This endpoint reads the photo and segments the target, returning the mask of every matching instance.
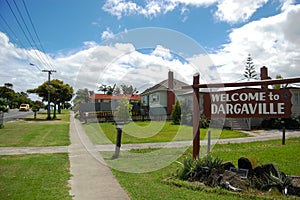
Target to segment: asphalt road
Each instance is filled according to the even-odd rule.
[[[33,112],[31,110],[26,112],[27,111],[20,111],[17,109],[10,109],[8,113],[4,113],[4,122],[11,121],[22,118],[26,117],[30,115],[33,115]]]

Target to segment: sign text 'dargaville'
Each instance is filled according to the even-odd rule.
[[[280,117],[282,118],[289,117],[291,113],[291,95],[288,89],[272,90],[251,89],[247,88],[245,89],[236,90],[232,91],[220,92],[204,93],[204,114],[208,117],[228,117],[232,118],[249,117],[259,117],[263,118],[276,117]]]

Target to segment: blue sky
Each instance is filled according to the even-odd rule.
[[[107,0],[41,0],[0,0],[0,48],[1,84],[8,82],[13,83],[16,90],[22,91],[39,86],[47,77],[42,73],[28,65],[33,63],[40,68],[52,68],[58,70],[52,77],[61,79],[70,84],[76,89],[87,87],[92,90],[99,84],[132,84],[136,87],[143,89],[166,78],[168,69],[175,71],[175,77],[189,83],[194,72],[200,71],[206,82],[217,81],[236,81],[243,78],[243,72],[247,55],[251,54],[258,73],[261,66],[267,65],[271,77],[280,74],[284,77],[300,76],[300,29],[299,25],[300,13],[299,1],[289,0],[256,0],[250,1],[228,0],[147,0],[143,1]],[[25,37],[9,7],[7,1],[17,16],[19,15],[14,3],[17,4],[33,36],[35,36],[24,6],[25,2],[43,47],[43,51],[39,46],[33,48],[29,45]],[[145,51],[145,47],[153,49],[153,52]],[[24,30],[26,28],[19,17]],[[37,54],[41,56],[45,61],[41,60]],[[150,31],[156,31],[157,35]],[[38,54],[34,49],[39,50]]]

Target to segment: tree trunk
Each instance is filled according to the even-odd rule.
[[[3,123],[4,121],[4,112],[0,111],[0,129],[4,127]]]
[[[61,103],[58,103],[58,114],[61,114]]]
[[[57,119],[56,114],[56,103],[54,103],[54,108],[53,119]]]

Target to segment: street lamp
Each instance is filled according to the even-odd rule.
[[[48,99],[47,114],[47,120],[51,120],[50,109],[50,88],[48,88]],[[48,74],[48,87],[50,87],[50,77],[52,72],[56,72],[56,70],[47,70],[45,69],[40,71],[44,72],[47,72]],[[35,66],[40,70],[40,68],[34,64],[32,63],[30,63],[31,66]]]

